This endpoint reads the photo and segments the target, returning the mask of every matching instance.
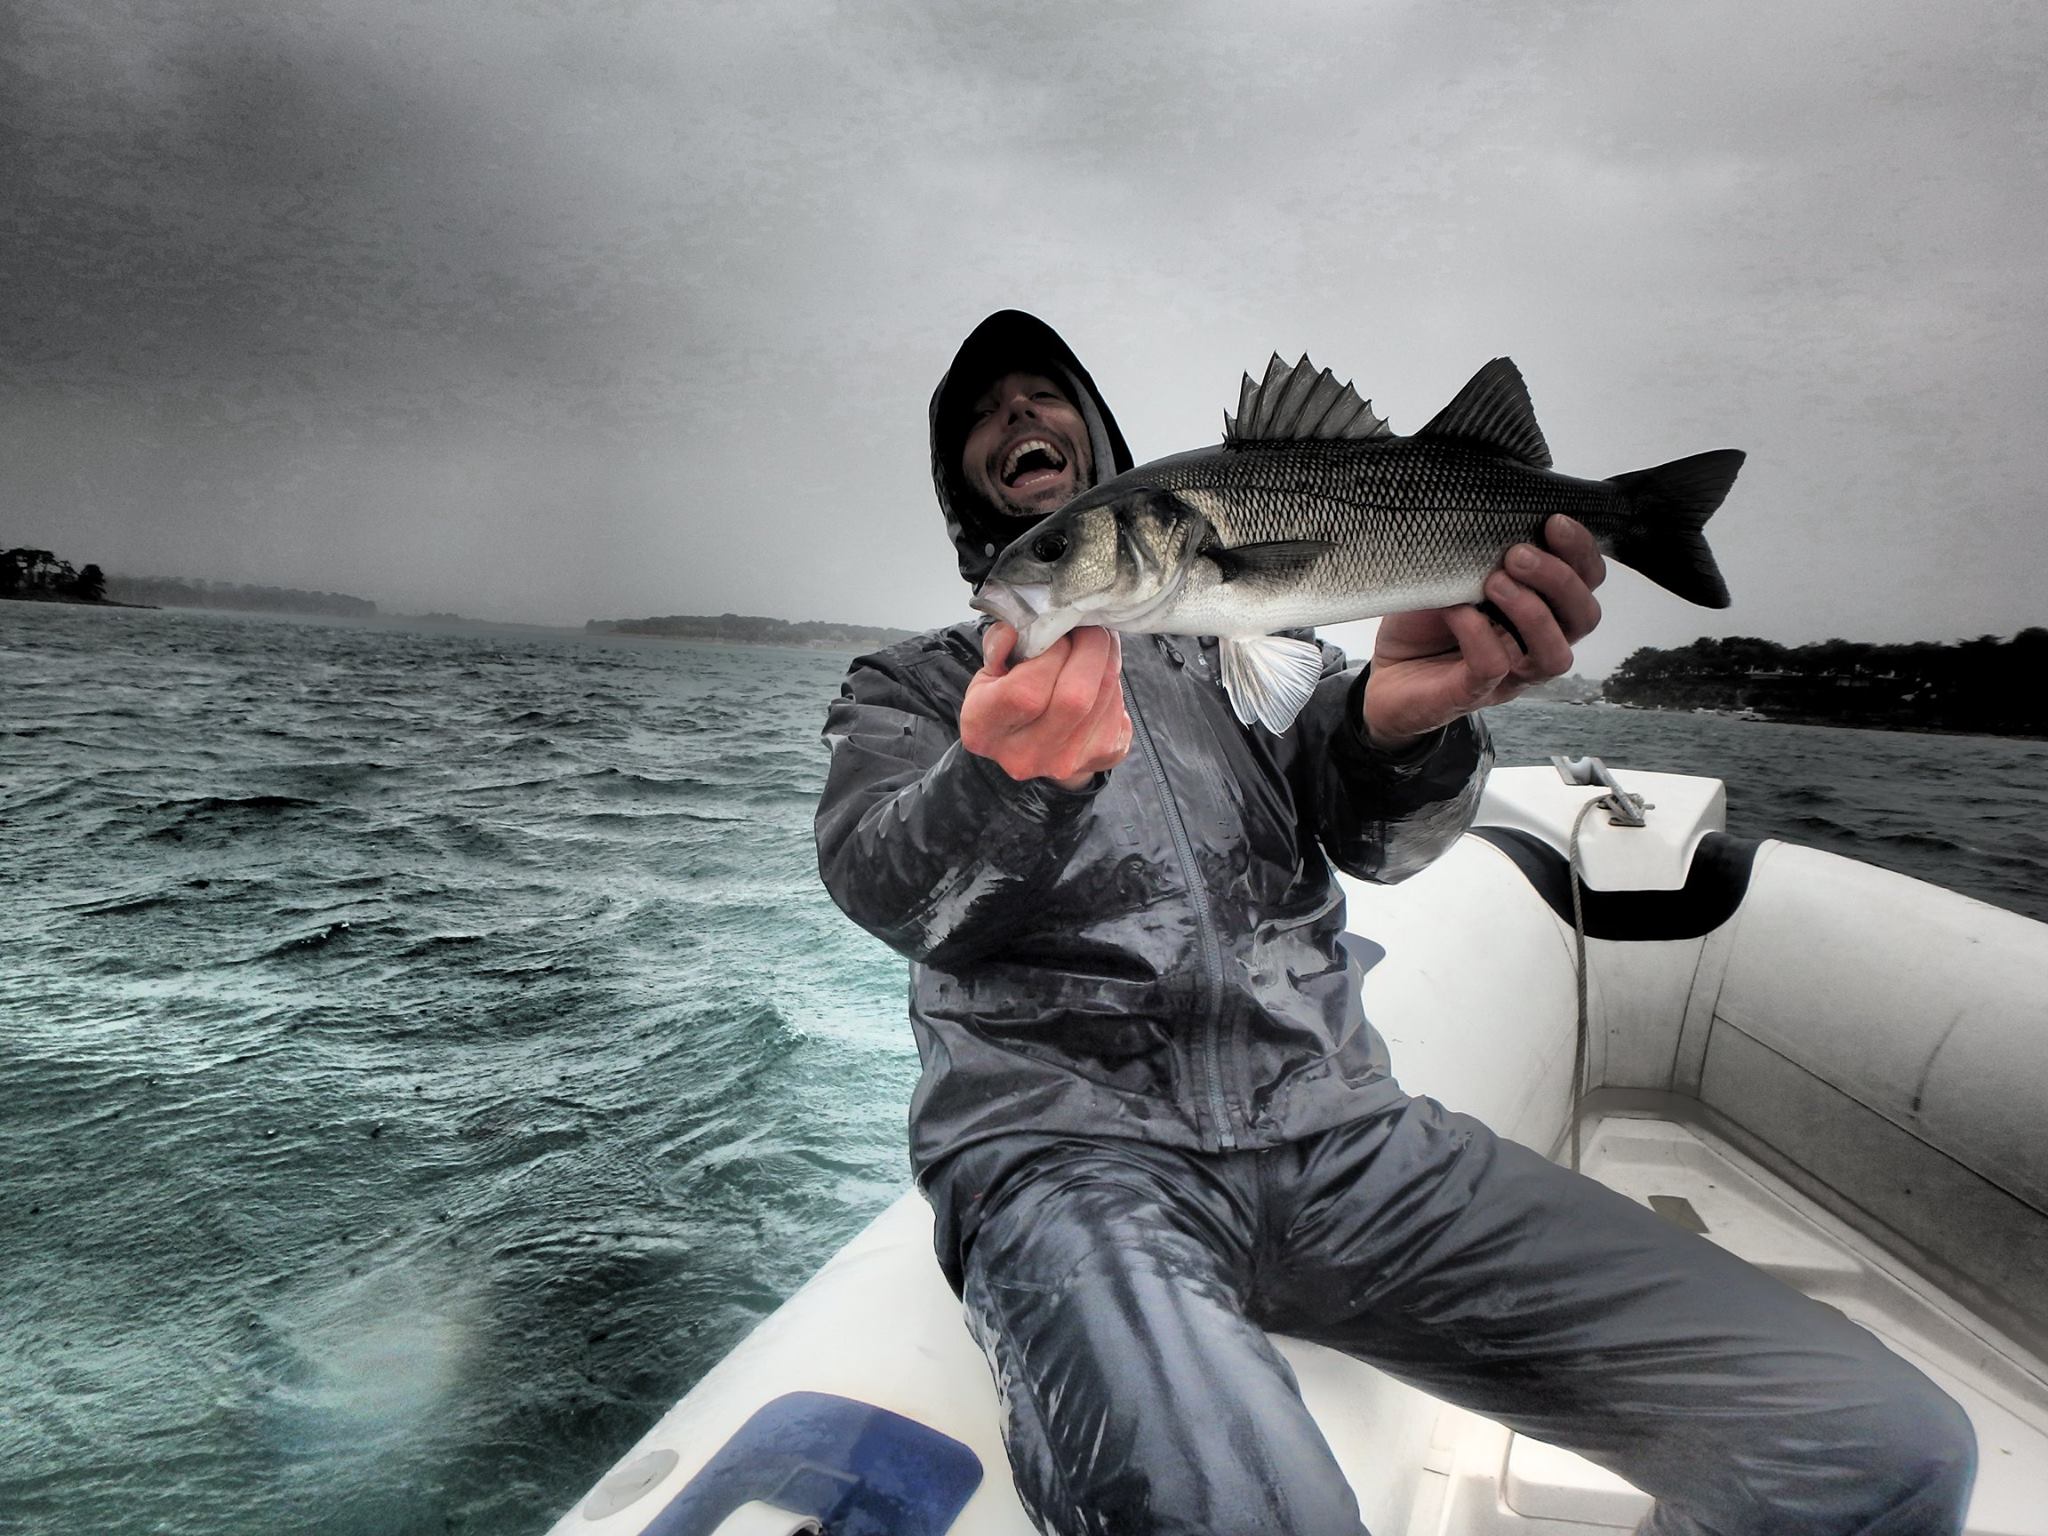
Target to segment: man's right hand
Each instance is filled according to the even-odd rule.
[[[1116,632],[1094,627],[1079,628],[1062,637],[1038,657],[1008,665],[1018,637],[1013,626],[996,621],[983,636],[984,665],[968,685],[959,716],[961,742],[967,750],[997,763],[1016,781],[1046,777],[1068,791],[1084,788],[1096,773],[1114,768],[1129,752],[1133,733],[1120,686],[1121,648]]]

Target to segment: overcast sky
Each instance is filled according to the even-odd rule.
[[[401,609],[540,620],[723,610],[923,627],[966,613],[927,477],[925,402],[959,338],[990,309],[1016,305],[1048,318],[1091,366],[1142,460],[1213,441],[1242,370],[1306,350],[1413,432],[1490,356],[1519,362],[1561,470],[1600,477],[1716,446],[1747,448],[1749,464],[1710,532],[1736,603],[1708,614],[1618,572],[1585,669],[1703,634],[1944,640],[2044,623],[2048,164],[2048,11],[2032,1],[1801,0],[1795,5],[1641,3],[1003,4],[602,3],[598,0],[0,0],[0,538],[122,571],[337,588]]]

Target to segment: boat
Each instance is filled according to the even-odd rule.
[[[1965,1407],[1979,1438],[1980,1471],[1966,1525],[1973,1536],[2048,1536],[2048,924],[1858,861],[1790,843],[1730,836],[1721,781],[1564,759],[1494,772],[1475,826],[1435,865],[1393,889],[1345,879],[1366,1010],[1389,1042],[1401,1081],[1563,1160],[1839,1308],[1929,1374]],[[689,1391],[553,1528],[553,1536],[1030,1535],[1007,1472],[991,1375],[933,1258],[929,1209],[906,1192]],[[1276,1339],[1377,1536],[1605,1536],[1632,1529],[1650,1501],[1607,1470],[1430,1397],[1342,1354],[1287,1338]],[[1475,909],[1488,914],[1482,951],[1445,945]]]

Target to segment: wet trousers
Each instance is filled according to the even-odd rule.
[[[1434,1394],[1616,1470],[1658,1501],[1640,1530],[1664,1536],[1932,1536],[1960,1531],[1975,1469],[1975,1439],[1964,1413],[1925,1376],[1845,1317],[1638,1205],[1420,1097],[1365,1120],[1280,1148],[1207,1155],[1117,1139],[1007,1138],[964,1152],[928,1182],[941,1222],[961,1243],[963,1303],[998,1380],[1016,1486],[1039,1529],[1062,1536],[1359,1536],[1359,1507],[1266,1331],[1328,1344]]]

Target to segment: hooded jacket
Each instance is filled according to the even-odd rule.
[[[911,960],[910,1013],[924,1069],[911,1108],[911,1162],[922,1180],[954,1153],[1011,1132],[1124,1136],[1204,1150],[1277,1145],[1384,1108],[1398,1096],[1384,1044],[1362,1014],[1355,963],[1341,944],[1345,903],[1330,866],[1388,883],[1426,866],[1469,825],[1492,754],[1477,718],[1459,722],[1397,761],[1369,747],[1362,725],[1363,672],[1325,644],[1323,683],[1285,734],[1239,724],[1222,689],[1213,639],[1127,636],[1122,675],[1134,746],[1117,768],[1071,793],[1044,779],[1020,782],[960,745],[958,708],[981,659],[979,622],[957,625],[855,660],[824,726],[832,757],[816,823],[821,878],[846,915]],[[958,468],[973,396],[1005,370],[1041,370],[1067,386],[1090,431],[1098,481],[1131,466],[1129,449],[1087,372],[1051,328],[1021,311],[1000,311],[970,335],[932,396],[933,479],[963,576],[978,582],[1002,547],[1028,526],[991,508],[966,486]]]

